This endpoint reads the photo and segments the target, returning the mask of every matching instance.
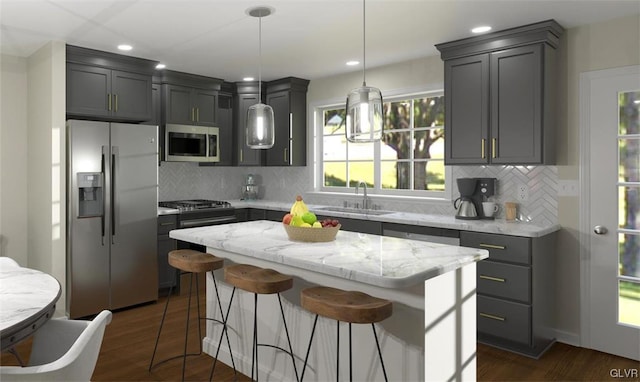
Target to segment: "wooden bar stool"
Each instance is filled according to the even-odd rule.
[[[228,307],[227,312],[224,318],[224,327],[226,330],[226,325],[236,288],[238,288],[254,294],[254,311],[253,342],[251,376],[252,381],[253,379],[254,368],[256,376],[255,380],[258,381],[258,346],[264,346],[278,349],[290,355],[292,360],[296,381],[298,380],[298,374],[282,304],[280,293],[292,288],[293,284],[293,280],[291,276],[284,275],[272,269],[267,269],[245,264],[239,264],[226,267],[224,271],[225,282],[233,286],[233,288]],[[258,342],[257,319],[257,303],[259,294],[277,294],[288,344],[289,348],[288,351],[278,346],[269,344],[262,344]],[[210,381],[213,374],[217,357],[217,352],[214,361],[214,365],[210,377]],[[218,345],[218,352],[220,348],[222,340],[222,333]]]
[[[169,252],[168,257],[169,264],[180,271],[179,275],[190,274],[190,281],[185,333],[184,348],[183,353],[163,360],[153,364],[155,357],[161,333],[169,304],[170,298],[173,290],[173,286],[170,287],[169,294],[165,306],[153,353],[149,367],[149,372],[154,367],[168,361],[179,358],[183,358],[182,373],[182,380],[184,381],[186,358],[188,356],[202,354],[202,349],[200,321],[203,319],[200,314],[198,274],[205,272],[211,273],[215,289],[218,306],[222,315],[223,311],[219,296],[217,284],[213,271],[222,268],[224,260],[211,254],[188,249],[182,249]],[[198,319],[199,353],[187,353],[187,342],[189,331],[189,325],[194,274],[195,274]],[[213,318],[203,318],[225,325],[224,321]],[[231,348],[229,338],[227,333],[227,343],[231,354]],[[236,372],[232,354],[231,357],[234,372]]]
[[[377,298],[361,292],[347,291],[329,287],[312,287],[301,290],[301,306],[305,309],[316,314],[300,380],[303,380],[306,367],[318,318],[320,315],[337,321],[337,350],[336,379],[339,375],[339,325],[341,321],[349,323],[349,365],[350,381],[352,378],[351,323],[371,324],[385,380],[388,381],[379,343],[374,323],[384,320],[392,315],[392,301]]]

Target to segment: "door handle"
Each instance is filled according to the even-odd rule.
[[[607,228],[603,226],[598,225],[594,227],[594,233],[595,233],[599,235],[603,235],[609,232]]]
[[[119,154],[118,151],[119,151],[117,146],[112,146],[111,175],[111,229],[111,243],[115,245],[116,237],[116,210],[117,206],[116,193],[116,186],[117,176],[116,172],[117,166],[117,162]]]
[[[102,245],[103,247],[105,244],[105,206],[106,200],[105,195],[103,190],[102,204],[101,223]],[[105,146],[101,146],[101,172],[104,178],[105,170],[105,154],[106,148]]]

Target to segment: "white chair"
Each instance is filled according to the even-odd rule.
[[[92,321],[57,319],[48,320],[34,335],[33,344],[28,366],[24,367],[12,366],[0,366],[0,378],[1,382],[16,381],[90,381],[97,361],[106,325],[111,322],[112,314],[109,310],[104,310]]]

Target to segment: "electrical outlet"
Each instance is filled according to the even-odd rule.
[[[527,185],[525,184],[521,184],[517,186],[517,199],[520,201],[527,201],[529,197],[529,189]]]

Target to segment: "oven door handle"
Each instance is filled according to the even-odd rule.
[[[219,217],[199,219],[193,219],[180,222],[180,228],[188,228],[202,226],[221,224],[232,223],[237,221],[236,216],[227,216],[223,217]]]

